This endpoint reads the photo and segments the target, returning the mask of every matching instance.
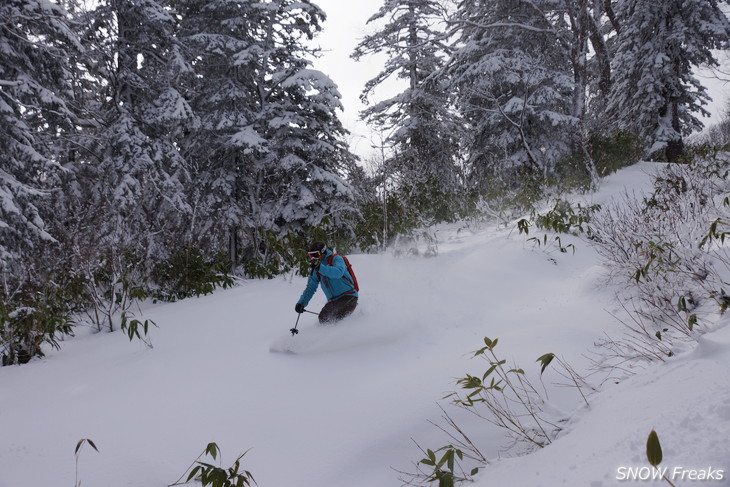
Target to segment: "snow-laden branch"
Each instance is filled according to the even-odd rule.
[[[15,87],[20,86],[26,82],[22,80],[20,80],[12,81],[0,79],[0,86]]]
[[[516,28],[534,32],[547,33],[558,35],[558,30],[551,28],[542,28],[522,23],[500,22],[496,22],[488,24],[483,24],[478,22],[467,20],[458,20],[454,21],[450,21],[449,24],[466,25],[483,29],[504,28]]]

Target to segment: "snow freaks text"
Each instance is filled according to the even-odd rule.
[[[663,479],[692,481],[699,480],[725,480],[725,469],[721,469],[712,467],[700,468],[687,468],[679,466],[671,468],[669,467],[628,467],[622,466],[617,469],[616,479],[625,481],[652,480],[659,480]]]

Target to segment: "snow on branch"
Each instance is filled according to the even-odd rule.
[[[558,35],[558,30],[551,28],[542,28],[522,23],[500,22],[496,22],[488,24],[483,24],[478,22],[467,20],[459,20],[455,21],[449,21],[450,24],[456,24],[467,25],[484,29],[503,28],[513,28],[526,30],[534,32],[547,33]]]
[[[4,80],[0,79],[0,86],[15,87],[19,86],[25,83],[25,81],[23,80],[18,80],[12,81]]]

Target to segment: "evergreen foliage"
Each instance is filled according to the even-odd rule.
[[[64,296],[59,296],[58,291],[48,287],[36,290],[27,289],[15,295],[10,299],[3,299],[0,303],[0,362],[3,366],[28,363],[33,357],[44,357],[43,345],[49,345],[56,349],[60,348],[60,342],[64,336],[73,335],[73,323],[64,306]]]
[[[209,261],[205,259],[199,248],[191,247],[175,251],[165,260],[157,264],[152,271],[151,280],[158,287],[151,292],[153,298],[165,301],[172,302],[190,297],[211,294],[217,287],[226,288],[233,286],[235,280],[228,272],[230,268],[230,264],[225,253],[221,252],[215,255],[213,259]]]
[[[200,211],[213,218],[194,220],[196,235],[205,236],[212,248],[220,248],[227,240],[231,262],[254,267],[271,257],[267,243],[271,231],[278,238],[293,232],[303,234],[329,216],[336,222],[352,208],[353,193],[345,177],[355,161],[343,142],[344,131],[335,111],[341,107],[339,93],[330,78],[311,67],[311,60],[318,52],[307,44],[321,28],[325,13],[309,1],[276,0],[269,2],[222,1],[213,3],[182,0],[178,4],[186,14],[182,24],[182,37],[190,53],[196,80],[190,90],[194,110],[201,118],[201,128],[184,143],[184,150],[195,162],[193,176],[197,182],[194,197]]]
[[[446,196],[459,191],[462,178],[460,167],[460,139],[463,125],[449,103],[448,84],[439,75],[450,51],[443,25],[445,11],[439,2],[432,0],[387,0],[367,22],[384,23],[376,32],[365,37],[357,46],[352,56],[356,61],[373,54],[384,53],[388,58],[383,70],[365,85],[360,99],[367,102],[375,89],[385,81],[394,78],[404,80],[404,91],[367,107],[361,115],[364,119],[387,135],[383,143],[389,150],[389,156],[383,162],[383,170],[387,172],[398,190],[400,200],[426,222],[450,221],[458,207],[454,198],[440,199],[441,203],[449,202],[446,209],[432,195]]]
[[[642,138],[648,155],[663,151],[668,161],[676,161],[683,152],[683,137],[703,126],[694,113],[708,114],[703,107],[708,101],[707,90],[693,74],[693,68],[702,65],[717,66],[717,60],[711,49],[727,48],[730,37],[730,23],[721,9],[717,0],[622,0],[615,2],[616,15],[621,26],[614,41],[612,67],[614,82],[608,97],[607,112],[615,128],[635,133]]]
[[[453,20],[459,27],[459,43],[448,69],[458,96],[458,108],[469,123],[468,144],[470,176],[475,185],[483,186],[493,179],[505,179],[513,184],[519,181],[518,174],[527,172],[546,177],[553,175],[560,160],[570,153],[580,140],[579,120],[573,108],[575,86],[571,70],[569,47],[563,27],[559,22],[560,17],[550,14],[559,5],[552,1],[488,1],[484,2],[461,2]]]
[[[66,59],[80,49],[78,36],[67,23],[67,13],[61,5],[44,0],[11,0],[0,3],[0,18],[4,20],[0,26],[0,267],[11,277],[18,273],[17,260],[30,251],[41,242],[50,242],[55,240],[48,230],[43,208],[54,189],[55,178],[60,169],[58,149],[59,144],[71,129],[74,121],[73,94]]]

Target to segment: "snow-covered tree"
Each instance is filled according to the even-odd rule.
[[[703,126],[694,114],[707,112],[702,108],[708,101],[707,90],[693,74],[694,67],[705,65],[718,65],[712,49],[726,48],[730,34],[730,23],[719,5],[728,1],[708,0],[618,0],[614,7],[619,28],[614,44],[612,63],[613,84],[607,104],[607,113],[615,128],[635,132],[641,136],[649,154],[664,150],[668,160],[674,161],[681,155],[683,148],[683,137]]]
[[[67,142],[73,139],[77,124],[76,101],[68,59],[82,51],[79,40],[69,21],[67,8],[74,8],[73,0],[11,0],[0,3],[0,271],[2,282],[0,289],[0,365],[24,363],[36,356],[42,356],[47,344],[57,347],[59,336],[71,333],[65,315],[68,311],[66,296],[60,289],[64,277],[55,271],[55,258],[65,250],[59,243],[54,224],[57,216],[51,209],[59,194],[59,178],[64,174],[63,165],[70,155]]]
[[[70,77],[66,62],[72,52],[80,48],[77,36],[67,25],[67,13],[59,4],[48,0],[6,0],[0,3],[0,108],[0,262],[3,266],[31,249],[39,242],[53,240],[42,216],[42,207],[48,199],[49,182],[55,180],[51,177],[60,168],[59,137],[71,129],[74,118]]]
[[[361,97],[365,103],[369,101],[375,89],[385,81],[393,78],[402,80],[405,88],[400,93],[371,105],[362,112],[362,117],[387,135],[385,142],[391,152],[386,165],[408,207],[415,208],[422,205],[421,213],[436,219],[449,219],[445,195],[456,191],[461,181],[459,170],[459,142],[463,128],[450,104],[447,86],[443,79],[434,75],[444,66],[449,51],[444,30],[445,11],[437,0],[385,0],[380,9],[367,22],[381,23],[377,31],[365,37],[357,46],[352,56],[356,61],[373,54],[385,54],[387,58],[383,70],[374,78],[367,82]]]
[[[154,0],[105,0],[94,4],[91,10],[78,9],[73,12],[73,21],[80,34],[84,53],[66,60],[73,76],[78,116],[76,122],[81,131],[68,147],[69,156],[64,163],[63,191],[56,198],[54,230],[62,244],[68,267],[81,273],[86,297],[93,308],[93,320],[99,328],[113,329],[120,310],[129,305],[135,289],[144,287],[155,264],[166,258],[174,247],[184,240],[184,225],[190,212],[184,192],[189,180],[185,162],[179,154],[178,143],[195,124],[191,109],[177,90],[178,80],[186,71],[175,35],[178,21],[166,5]]]
[[[183,18],[182,39],[192,56],[196,79],[190,89],[192,104],[202,123],[201,128],[184,145],[186,158],[194,162],[198,196],[196,200],[205,217],[198,220],[198,231],[211,239],[210,245],[221,247],[227,238],[233,263],[242,260],[267,263],[272,240],[336,219],[339,213],[348,209],[353,194],[343,175],[353,160],[343,140],[345,132],[335,110],[341,109],[340,96],[332,80],[311,66],[317,51],[310,44],[325,17],[324,12],[310,1],[275,0],[269,1],[217,1],[181,0],[177,3]]]
[[[461,2],[452,22],[459,27],[460,37],[448,69],[457,91],[460,110],[469,123],[469,166],[478,184],[485,184],[495,177],[512,182],[518,172],[542,177],[554,174],[558,164],[576,149],[576,138],[580,138],[579,119],[574,108],[576,87],[571,64],[570,43],[562,23],[562,17],[553,15],[560,2],[548,0],[493,0],[478,2]]]
[[[585,32],[581,35],[590,39],[593,56],[587,59],[586,64],[590,71],[588,77],[597,87],[593,90],[597,96],[605,97],[610,90],[612,79],[610,61],[611,57],[607,33],[615,32],[619,29],[611,0],[565,0],[576,6],[578,12],[575,23]]]
[[[85,91],[84,107],[90,122],[81,141],[86,150],[75,164],[70,165],[76,179],[69,188],[66,200],[73,212],[86,212],[95,223],[93,233],[77,235],[102,248],[129,251],[148,264],[165,257],[167,243],[181,240],[180,228],[190,209],[185,196],[189,173],[177,146],[197,125],[190,107],[179,91],[179,79],[191,70],[184,62],[176,36],[177,20],[167,6],[155,0],[107,0],[98,4],[91,12],[81,12],[88,25],[83,37],[88,46],[79,77]]]

